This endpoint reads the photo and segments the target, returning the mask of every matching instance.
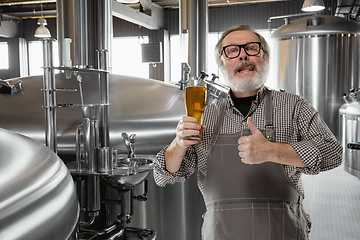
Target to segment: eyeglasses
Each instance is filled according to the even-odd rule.
[[[248,43],[240,45],[228,45],[222,48],[221,55],[223,51],[225,55],[225,56],[230,59],[231,59],[235,58],[239,56],[242,48],[244,48],[245,53],[249,56],[255,56],[259,54],[262,47],[260,42],[252,42]]]

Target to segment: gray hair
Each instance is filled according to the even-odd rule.
[[[222,44],[225,37],[232,32],[236,31],[247,30],[252,32],[257,35],[259,39],[264,52],[264,60],[268,61],[269,60],[270,50],[268,43],[266,41],[263,36],[262,36],[258,33],[249,25],[239,25],[230,28],[222,33],[221,37],[215,47],[215,58],[218,65],[218,66],[222,66],[223,64],[221,58]]]

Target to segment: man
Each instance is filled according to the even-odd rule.
[[[206,107],[202,126],[196,124],[196,119],[185,116],[179,121],[175,139],[157,155],[154,170],[155,181],[160,186],[185,180],[198,168],[198,186],[204,197],[206,207],[202,235],[204,240],[215,239],[254,239],[258,240],[267,239],[307,239],[310,228],[310,217],[304,213],[302,203],[304,192],[301,180],[301,173],[313,174],[332,169],[340,165],[342,161],[342,148],[317,112],[308,102],[296,95],[267,89],[264,85],[268,73],[269,63],[269,48],[264,38],[258,34],[248,25],[234,27],[224,32],[215,49],[216,60],[230,88],[228,98]],[[195,135],[202,131],[202,140],[185,140],[186,136]]]

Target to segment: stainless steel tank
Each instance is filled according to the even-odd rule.
[[[60,56],[60,67],[70,67],[84,70],[74,74],[67,80],[63,73],[56,75],[56,103],[60,105],[56,108],[57,152],[63,161],[67,163],[75,160],[75,135],[77,127],[83,122],[82,111],[76,105],[82,104],[77,79],[81,75],[84,104],[108,103],[104,98],[104,86],[99,87],[99,76],[91,73],[91,69],[111,70],[111,62],[105,69],[95,56],[97,51],[106,51],[110,54],[107,60],[111,60],[112,18],[112,0],[57,0],[57,25]],[[121,133],[136,134],[135,152],[137,156],[145,155],[152,157],[174,138],[176,125],[185,112],[184,101],[184,92],[179,90],[179,87],[154,80],[109,74],[109,107],[109,116],[103,112],[103,118],[99,120],[99,126],[109,126],[109,139],[111,147],[118,150],[118,154],[126,154],[127,152]],[[136,202],[131,210],[133,214],[130,226],[138,227],[151,228],[157,231],[159,240],[183,240],[199,240],[202,221],[201,216],[205,210],[202,197],[197,187],[195,174],[185,183],[181,183],[162,188],[156,186],[151,172],[147,178],[149,184],[146,202]],[[50,107],[43,109],[45,95],[41,91],[43,87],[42,76],[36,76],[9,80],[15,84],[21,79],[24,90],[8,95],[0,95],[0,126],[26,135],[43,143],[45,139],[45,112],[51,112]],[[109,218],[95,220],[95,225],[100,222],[100,227],[109,226],[116,221],[121,207],[116,204],[106,206],[102,203],[100,216],[109,216]],[[101,196],[119,196],[115,188],[101,186]],[[72,38],[70,59],[66,58],[65,38]],[[137,194],[141,195],[145,188],[143,183],[136,187]]]
[[[166,145],[170,143],[175,136],[176,124],[185,113],[184,98],[184,92],[177,86],[164,83],[160,81],[110,74],[109,78],[110,90],[109,110],[110,120],[110,146],[118,150],[118,154],[126,154],[127,150],[121,133],[136,134],[135,153],[139,155],[154,155]],[[148,200],[144,202],[134,202],[134,213],[129,226],[137,227],[150,228],[157,231],[159,240],[173,239],[174,240],[191,239],[195,240],[200,239],[200,231],[202,223],[201,215],[204,213],[205,209],[200,191],[197,189],[196,174],[186,182],[161,188],[155,185],[151,171],[148,177]],[[23,90],[12,94],[0,94],[0,127],[21,133],[40,142],[45,143],[45,127],[42,86],[42,76],[36,76],[17,79],[12,79],[8,81],[14,85],[21,79]],[[56,74],[57,101],[58,105],[57,112],[58,155],[65,163],[75,161],[75,136],[77,127],[83,121],[82,110],[74,105],[81,103],[77,76],[73,75],[71,79],[66,79],[64,74]],[[82,74],[82,84],[84,104],[99,103],[99,82],[96,74]],[[142,194],[144,187],[142,182],[135,190],[138,195]],[[117,207],[114,206],[114,219],[116,219]]]
[[[347,93],[346,103],[342,105],[339,111],[340,127],[340,134],[341,142],[344,148],[344,166],[345,170],[356,177],[360,178],[360,94],[359,96],[360,91],[353,89],[348,95]]]
[[[75,228],[78,220],[79,209],[77,197],[72,178],[65,165],[56,154],[42,144],[34,140],[19,134],[0,128],[0,221],[0,240],[7,240],[14,239],[45,240],[54,239],[61,240],[68,239]]]
[[[121,134],[123,132],[136,134],[135,154],[155,154],[168,143],[172,141],[177,123],[185,113],[184,98],[184,93],[176,86],[153,80],[117,75],[110,75],[110,130],[111,146],[121,153],[127,153]],[[14,84],[21,80],[23,87],[22,91],[11,94],[0,94],[0,127],[17,132],[43,143],[45,142],[45,120],[43,107],[44,103],[42,88],[42,76],[20,78],[7,81]],[[56,85],[57,91],[56,100],[58,104],[57,113],[58,153],[65,162],[74,161],[75,153],[75,135],[77,127],[83,120],[81,108],[74,105],[81,105],[79,85],[74,74],[71,79],[66,79],[64,74],[56,74]],[[97,74],[82,74],[82,91],[85,104],[99,103],[99,84]]]
[[[320,115],[325,121],[336,136],[339,137],[338,120],[338,113],[340,106],[343,104],[342,95],[352,88],[358,88],[360,79],[359,73],[360,63],[360,40],[359,36],[360,30],[360,23],[347,21],[342,18],[331,16],[311,16],[295,20],[277,29],[272,35],[274,41],[273,56],[274,76],[276,89],[283,89],[288,92],[297,94],[308,100],[319,112]]]

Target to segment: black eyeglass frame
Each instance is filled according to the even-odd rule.
[[[232,59],[236,58],[240,55],[242,47],[244,49],[245,53],[249,56],[256,56],[260,54],[260,52],[263,48],[261,44],[261,42],[250,42],[245,44],[239,45],[232,44],[230,45],[224,46],[222,49],[221,54],[224,53],[224,54],[227,58]],[[228,57],[225,51],[225,50],[227,47],[231,47],[232,46],[237,46],[239,47],[239,51],[237,55],[238,56],[232,57]],[[247,46],[249,44],[253,44],[255,43],[259,45],[259,50],[257,54],[250,54],[246,51],[245,46]]]

